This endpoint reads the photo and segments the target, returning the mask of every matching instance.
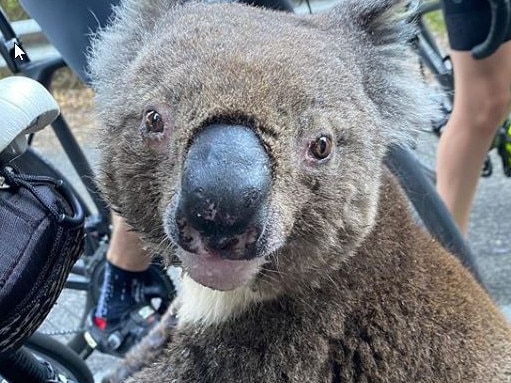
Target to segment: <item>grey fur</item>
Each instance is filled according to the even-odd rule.
[[[193,136],[212,122],[243,124],[255,130],[273,160],[273,174],[267,226],[270,236],[265,265],[248,286],[261,300],[214,324],[182,323],[155,362],[135,375],[134,382],[502,382],[511,381],[511,338],[509,328],[487,295],[453,257],[442,250],[410,220],[405,201],[390,175],[381,167],[387,144],[405,141],[411,128],[428,124],[433,112],[427,91],[413,69],[413,58],[405,42],[411,31],[396,13],[403,7],[400,1],[345,0],[327,15],[301,16],[251,8],[238,4],[210,4],[128,0],[119,8],[113,25],[99,34],[90,59],[99,115],[102,121],[102,186],[111,203],[157,252],[183,254],[165,235],[168,214],[179,195],[181,169]],[[326,161],[316,162],[306,159],[309,143],[322,133],[332,136],[335,148]],[[143,134],[143,113],[148,108],[159,110],[166,125],[163,134]]]

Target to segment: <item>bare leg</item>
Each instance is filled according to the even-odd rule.
[[[151,259],[148,253],[144,248],[142,242],[136,233],[130,230],[122,218],[114,214],[113,217],[113,231],[109,249],[107,255],[107,259],[116,266],[122,269],[130,271],[145,271],[149,266],[151,262]]]
[[[469,52],[453,51],[451,55],[455,76],[455,97],[452,115],[440,140],[437,155],[437,188],[447,207],[453,215],[462,233],[466,236],[470,211],[479,177],[481,173],[483,161],[497,129],[507,113],[511,97],[511,41],[500,47],[498,51],[489,58],[478,61],[473,59]]]

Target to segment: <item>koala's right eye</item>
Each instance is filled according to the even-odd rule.
[[[328,136],[320,136],[315,140],[310,143],[309,150],[310,153],[315,159],[320,160],[327,158],[330,154],[333,148],[332,139]]]
[[[147,110],[144,115],[144,122],[145,131],[148,133],[162,133],[164,130],[164,122],[162,116],[155,110]]]

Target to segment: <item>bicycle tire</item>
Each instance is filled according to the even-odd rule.
[[[475,257],[446,207],[427,176],[422,172],[420,163],[409,149],[399,146],[391,146],[384,161],[389,170],[396,176],[409,201],[417,213],[425,229],[446,249],[459,259],[462,264],[469,270],[482,287],[486,289],[484,282],[476,263]]]
[[[63,344],[46,335],[36,332],[26,341],[23,347],[25,349],[40,359],[48,362],[68,379],[76,381],[78,383],[94,383],[94,379],[90,370],[83,360],[73,351]]]

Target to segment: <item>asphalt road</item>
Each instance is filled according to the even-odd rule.
[[[511,280],[511,243],[509,238],[511,226],[507,219],[511,218],[511,180],[499,175],[492,179],[483,181],[476,199],[470,229],[470,244],[477,257],[477,261],[483,276],[484,282],[497,303],[504,306],[510,306]]]

